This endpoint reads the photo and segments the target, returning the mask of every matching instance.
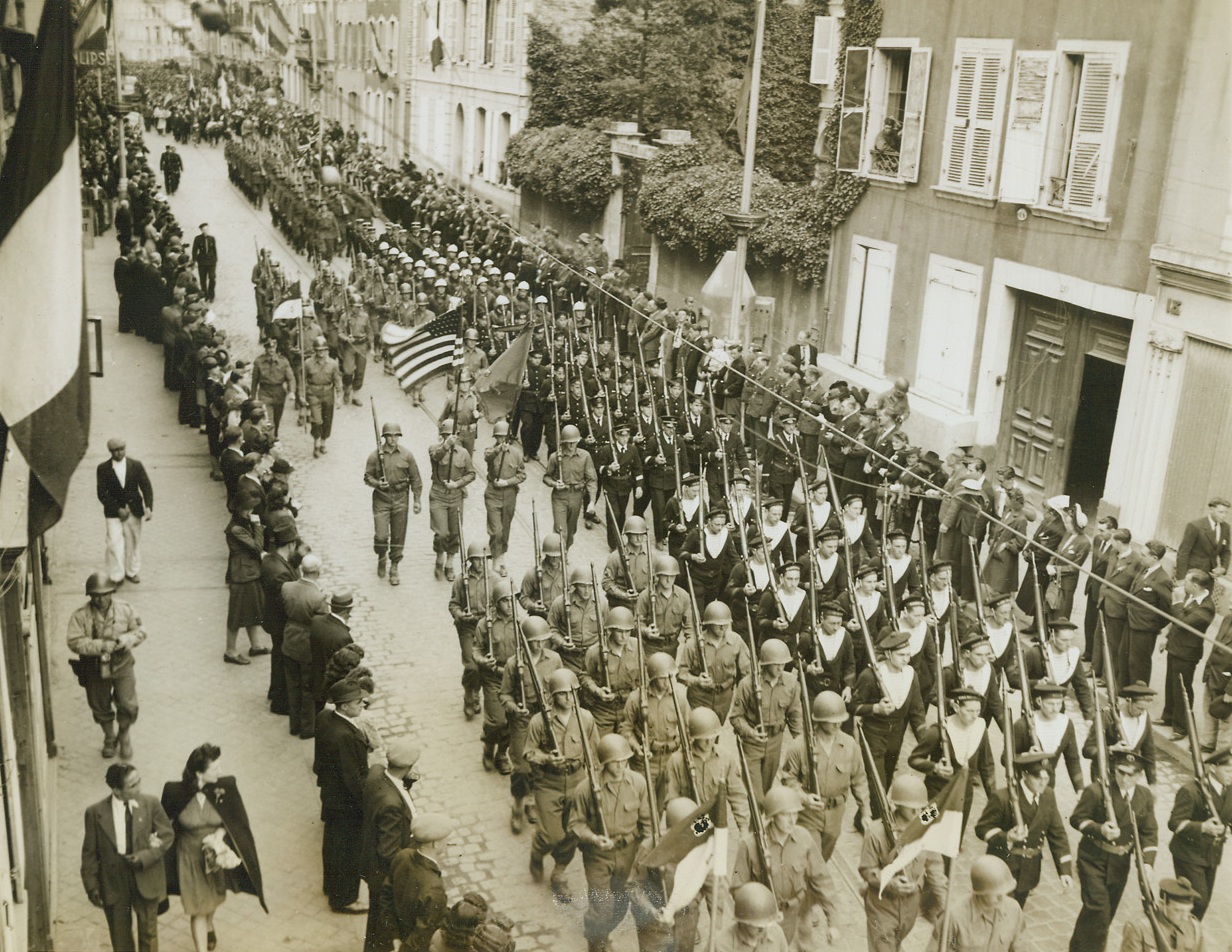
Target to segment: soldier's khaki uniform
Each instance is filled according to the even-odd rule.
[[[326,452],[325,442],[331,435],[335,407],[341,397],[343,383],[338,362],[323,352],[318,352],[305,359],[303,372],[311,424],[311,432],[315,442],[314,455]]]

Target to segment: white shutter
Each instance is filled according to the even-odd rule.
[[[1046,145],[1048,120],[1056,67],[1056,54],[1052,51],[1021,51],[1016,54],[1015,69],[1001,174],[1000,197],[1002,201],[1033,205],[1040,200]]]
[[[967,410],[971,372],[976,343],[982,270],[978,267],[931,256],[919,336],[920,342],[917,361],[915,389],[924,395],[961,410]]]
[[[1005,88],[1008,77],[1008,52],[971,49],[956,51],[953,82],[945,129],[940,186],[947,188],[991,196],[1000,136]]]
[[[916,182],[918,178],[931,57],[931,49],[916,48],[911,50],[908,80],[904,103],[904,114],[900,148],[899,177],[903,182]]]
[[[818,85],[831,85],[835,77],[835,59],[838,42],[837,18],[830,16],[815,16],[814,21],[814,29],[809,82]]]
[[[838,137],[837,166],[839,171],[861,172],[864,151],[863,147],[872,59],[872,49],[865,47],[848,47],[845,53],[845,72]]]
[[[1068,164],[1064,210],[1080,212],[1100,212],[1104,206],[1112,146],[1112,131],[1117,94],[1120,77],[1116,69],[1117,56],[1110,54],[1084,54]]]

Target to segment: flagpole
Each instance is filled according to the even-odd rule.
[[[744,145],[744,160],[739,211],[724,211],[724,216],[736,234],[735,259],[733,263],[731,304],[727,339],[748,341],[751,332],[746,322],[741,322],[749,235],[758,229],[764,220],[765,214],[752,212],[752,190],[755,159],[766,13],[766,0],[757,0],[755,28],[747,120],[747,129]]]
[[[114,50],[117,106],[119,166],[118,199],[126,198],[128,186],[125,135],[125,114],[123,108],[122,72],[119,41],[119,26],[118,22],[120,4],[115,0],[110,3],[112,40]]]
[[[719,851],[716,847],[714,856],[715,856],[714,868],[712,872],[712,892],[710,922],[707,946],[707,952],[716,952],[716,946],[718,929],[717,924],[721,911],[719,883],[721,873],[719,867]]]

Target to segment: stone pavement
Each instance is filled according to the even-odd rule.
[[[175,397],[160,389],[161,355],[155,347],[115,331],[116,309],[110,274],[115,235],[108,233],[87,256],[90,313],[104,317],[106,376],[95,386],[92,451],[74,482],[67,514],[52,536],[53,631],[62,632],[69,613],[84,601],[81,582],[102,560],[103,531],[90,468],[105,457],[103,442],[112,435],[126,436],[131,454],[147,463],[155,489],[155,513],[144,534],[142,583],[119,592],[137,607],[151,636],[136,654],[143,714],[133,733],[146,793],[177,777],[189,750],[207,739],[220,745],[245,797],[262,862],[270,916],[251,897],[231,895],[217,916],[220,949],[334,951],[361,948],[363,919],[331,914],[320,892],[320,826],[309,744],[289,737],[283,719],[269,715],[264,698],[268,660],[259,657],[249,669],[222,664],[226,601],[223,490],[209,479],[204,438],[175,423]],[[457,643],[447,608],[448,585],[434,580],[427,512],[412,518],[400,588],[376,579],[371,542],[370,496],[360,477],[374,439],[367,407],[339,409],[328,455],[313,461],[310,436],[285,419],[281,451],[297,466],[292,478],[302,534],[325,559],[326,588],[356,593],[353,627],[379,688],[370,711],[387,737],[411,736],[424,750],[416,796],[420,806],[449,813],[459,824],[443,869],[451,898],[474,888],[518,922],[519,950],[582,950],[583,879],[580,859],[570,869],[575,902],[560,905],[526,873],[530,832],[514,837],[508,829],[508,780],[481,768],[478,721],[467,723],[461,713]],[[308,281],[311,268],[284,245],[264,211],[256,211],[229,185],[220,149],[187,146],[183,184],[171,203],[188,237],[207,220],[220,245],[217,317],[236,343],[232,351],[250,360],[258,352],[250,276],[257,242]],[[53,689],[61,753],[56,762],[58,893],[55,913],[57,950],[106,949],[104,918],[84,898],[77,869],[83,808],[106,795],[98,734],[65,661],[68,652],[59,636]],[[425,475],[427,446],[436,438],[432,415],[412,409],[393,381],[376,368],[360,397],[375,396],[381,420],[397,420]],[[1067,940],[1078,905],[1077,889],[1062,897],[1054,872],[1047,873],[1028,910],[1036,949],[1056,948]],[[862,909],[855,890],[860,838],[853,834],[842,838],[833,871],[841,885],[842,949],[865,949]],[[530,464],[508,559],[514,578],[531,565],[530,500],[536,500],[543,532],[551,519],[541,467]],[[175,898],[161,923],[163,949],[191,950],[186,918]],[[607,554],[602,531],[581,532],[572,559],[600,562]],[[480,482],[467,499],[468,539],[482,539],[484,520]],[[1167,763],[1156,789],[1163,821],[1179,777]],[[637,943],[628,921],[615,936],[615,952],[632,952]],[[428,411],[438,411],[447,398],[439,382],[428,387]],[[1119,919],[1139,913],[1135,887],[1129,887]],[[1231,935],[1227,910],[1217,908],[1206,921]],[[979,853],[969,836],[959,872]],[[921,925],[906,948],[924,948]],[[150,137],[151,153],[162,151],[163,140]]]

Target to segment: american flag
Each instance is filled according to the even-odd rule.
[[[382,330],[382,341],[388,347],[395,374],[402,388],[407,391],[438,371],[462,365],[462,318],[460,309],[454,309],[443,314],[418,329],[405,328],[393,322],[387,323]]]

